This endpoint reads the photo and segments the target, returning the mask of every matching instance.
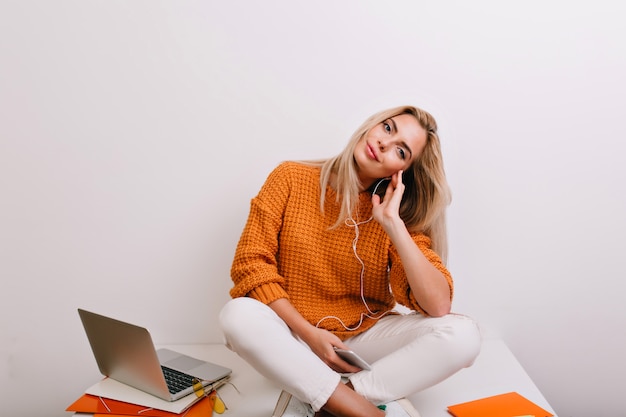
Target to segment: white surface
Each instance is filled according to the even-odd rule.
[[[496,339],[485,339],[483,343],[480,354],[472,367],[460,371],[445,381],[428,389],[414,395],[409,398],[416,407],[423,417],[451,417],[446,411],[447,406],[514,391],[525,397],[553,414],[556,414],[546,399],[502,340]]]
[[[423,417],[450,417],[447,406],[494,395],[515,391],[549,411],[555,413],[539,390],[504,343],[498,339],[485,339],[481,351],[473,366],[463,370],[442,383],[409,398]],[[219,392],[229,409],[227,415],[234,417],[270,417],[279,395],[280,390],[255,371],[235,354],[222,345],[171,345],[163,346],[201,359],[210,361],[233,369],[232,380],[240,394],[231,386],[224,386]]]

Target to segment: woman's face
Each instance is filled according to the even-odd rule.
[[[358,174],[364,188],[369,188],[377,179],[389,177],[399,171],[408,169],[425,147],[427,135],[425,129],[421,127],[416,118],[409,114],[402,114],[388,119],[376,125],[358,141],[354,151],[354,158],[358,167]]]

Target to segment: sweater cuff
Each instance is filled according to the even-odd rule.
[[[282,298],[289,298],[287,293],[279,284],[275,283],[268,283],[261,286],[255,288],[248,293],[247,296],[255,299],[267,305],[276,300]]]

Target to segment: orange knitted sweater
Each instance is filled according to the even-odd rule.
[[[360,193],[358,206],[353,215],[355,221],[359,222],[356,252],[363,263],[354,255],[353,244],[357,230],[347,223],[337,228],[329,228],[336,222],[340,208],[335,191],[330,187],[326,189],[324,214],[320,209],[320,169],[295,162],[286,162],[279,165],[269,176],[256,197],[252,199],[249,216],[237,246],[231,270],[234,286],[230,292],[232,297],[249,296],[267,304],[280,298],[288,298],[297,310],[312,324],[331,331],[343,339],[359,334],[374,325],[377,318],[393,309],[396,302],[409,308],[424,313],[412,294],[399,256],[381,226],[374,220],[366,221],[372,217],[371,195],[367,192]],[[412,234],[413,239],[427,259],[446,276],[452,292],[453,284],[451,276],[439,257],[431,248],[430,238],[423,234]]]

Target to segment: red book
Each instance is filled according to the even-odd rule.
[[[66,411],[71,411],[85,413],[93,413],[94,415],[121,416],[163,417],[179,417],[183,415],[186,417],[210,417],[213,412],[213,397],[210,395],[196,402],[189,408],[180,414],[154,409],[147,407],[92,395],[88,394],[84,394],[67,408]]]

